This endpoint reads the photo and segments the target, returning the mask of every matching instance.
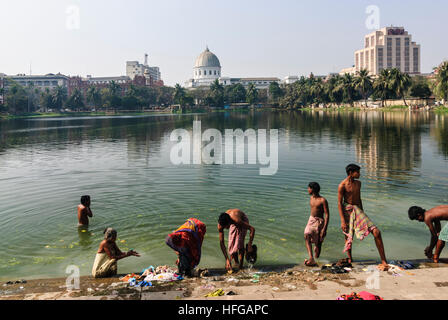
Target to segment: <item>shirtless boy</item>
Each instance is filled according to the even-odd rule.
[[[431,238],[429,246],[425,250],[424,252],[428,259],[433,259],[433,263],[439,263],[439,258],[442,251],[448,238],[448,223],[442,230],[440,221],[444,221],[448,220],[448,205],[441,205],[426,211],[426,210],[420,207],[414,206],[409,209],[408,213],[410,220],[416,220],[421,222],[425,222],[429,229],[431,234]],[[434,247],[436,247],[436,250],[434,256],[433,253]]]
[[[253,250],[252,245],[255,233],[255,228],[249,224],[249,221],[244,212],[238,209],[230,209],[220,215],[218,221],[218,226],[220,245],[222,251],[226,260],[226,271],[232,271],[232,261],[239,265],[239,271],[243,268],[245,249],[245,237],[248,229],[250,232],[250,237],[247,250],[251,253]],[[224,241],[224,229],[229,229],[229,234],[228,247],[229,255],[227,252]]]
[[[329,212],[328,203],[326,199],[320,195],[320,185],[315,182],[311,182],[308,187],[308,192],[311,196],[310,200],[311,214],[304,233],[307,250],[310,258],[305,260],[305,266],[317,266],[313,256],[312,244],[315,243],[314,252],[317,260],[320,256],[322,244],[326,235],[329,219]]]
[[[78,214],[78,227],[87,227],[89,224],[89,217],[93,217],[92,210],[91,212],[90,206],[91,202],[90,200],[90,196],[86,195],[81,197],[81,204],[79,204],[77,208]]]
[[[338,190],[338,207],[341,220],[341,229],[345,235],[346,241],[344,252],[347,252],[349,264],[353,261],[351,248],[354,235],[359,239],[362,240],[371,233],[373,234],[382,264],[378,267],[383,270],[388,270],[388,265],[386,259],[383,243],[380,230],[378,229],[364,212],[363,205],[361,198],[361,183],[358,179],[360,178],[360,167],[354,164],[351,164],[346,167],[347,178],[340,183]]]

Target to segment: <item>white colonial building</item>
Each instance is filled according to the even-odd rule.
[[[251,84],[255,85],[257,89],[267,89],[272,82],[282,82],[279,78],[270,77],[250,78],[237,78],[223,77],[221,73],[222,68],[218,57],[213,53],[207,47],[205,51],[200,54],[195,63],[193,70],[193,78],[185,82],[185,86],[189,89],[193,89],[203,87],[209,87],[214,81],[218,80],[220,84],[227,86],[237,84],[241,84],[246,87]]]
[[[188,80],[186,83],[186,88],[208,87],[217,79],[219,79],[221,75],[221,65],[219,60],[217,56],[210,51],[208,46],[205,51],[200,54],[195,63],[193,70],[193,79]]]

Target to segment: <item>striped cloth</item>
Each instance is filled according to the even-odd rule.
[[[354,235],[360,240],[362,240],[370,234],[376,227],[375,225],[365,213],[358,206],[345,203],[344,206],[344,214],[346,217],[349,216],[349,233],[344,233],[347,237],[345,247],[343,252],[346,252],[351,249]]]

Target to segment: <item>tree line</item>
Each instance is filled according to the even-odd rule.
[[[187,90],[178,84],[173,87],[164,86],[155,88],[142,86],[131,85],[123,87],[113,81],[103,88],[91,86],[84,92],[76,88],[69,96],[66,88],[59,86],[51,90],[47,89],[42,91],[32,86],[24,87],[13,81],[8,85],[8,90],[0,88],[0,95],[4,95],[4,104],[0,106],[0,111],[16,114],[21,114],[39,111],[45,112],[52,110],[59,112],[68,109],[73,111],[108,110],[142,110],[149,107],[156,106],[166,107],[176,103],[182,107],[209,106],[220,108],[230,104],[245,103],[252,105],[257,104],[269,104],[284,108],[295,108],[324,105],[338,105],[347,104],[353,106],[355,102],[360,101],[367,107],[369,98],[380,102],[383,107],[387,99],[401,99],[406,107],[408,98],[426,98],[434,96],[446,103],[448,99],[448,60],[437,67],[434,79],[429,79],[422,76],[416,76],[412,77],[398,69],[385,69],[376,77],[372,77],[367,70],[361,70],[355,74],[334,75],[327,78],[316,77],[312,74],[308,77],[302,77],[294,83],[286,85],[281,85],[276,82],[272,82],[267,89],[257,89],[254,84],[250,84],[246,87],[241,84],[224,86],[217,80],[208,88],[198,88],[194,90]]]
[[[416,76],[412,77],[396,68],[382,70],[376,78],[370,76],[368,70],[360,70],[354,75],[348,74],[331,76],[325,80],[312,75],[308,78],[302,77],[295,83],[285,86],[278,103],[281,107],[303,107],[323,105],[338,105],[347,104],[353,106],[356,101],[360,101],[367,107],[369,98],[376,101],[381,101],[381,106],[384,107],[385,101],[389,99],[402,99],[404,105],[408,106],[406,99],[411,98],[425,99],[433,96],[445,102],[448,101],[448,62],[444,62],[437,70],[437,74],[433,80],[420,76]]]
[[[138,111],[153,106],[158,106],[165,107],[173,104],[173,94],[174,88],[165,86],[156,88],[131,85],[124,87],[113,81],[103,88],[92,85],[84,91],[76,87],[69,95],[66,87],[59,86],[55,87],[51,90],[47,88],[42,90],[31,85],[23,86],[18,83],[11,80],[5,80],[9,81],[7,89],[0,89],[0,95],[4,95],[4,104],[0,106],[0,111],[6,112],[10,114],[23,114],[37,112],[62,112],[68,109],[71,111],[112,110],[116,111],[123,110]]]

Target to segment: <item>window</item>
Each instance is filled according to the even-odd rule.
[[[401,40],[402,39],[398,38],[396,40],[396,67],[401,70]]]
[[[217,75],[217,71],[215,69],[214,71],[214,75]]]
[[[405,38],[405,72],[410,72],[410,38]]]
[[[209,71],[209,75],[212,75],[212,71],[210,69]]]
[[[387,40],[387,68],[390,69],[392,68],[392,38],[388,37]]]
[[[417,73],[419,72],[419,48],[413,48],[413,71]]]
[[[378,48],[378,67],[379,71],[383,70],[384,68],[384,62],[383,60],[384,56],[384,52],[383,48]]]

